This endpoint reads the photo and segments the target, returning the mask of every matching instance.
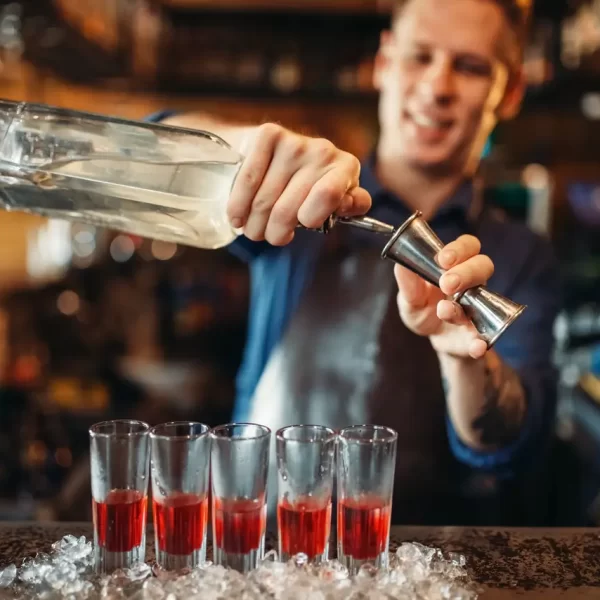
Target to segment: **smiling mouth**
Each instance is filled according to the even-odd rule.
[[[430,129],[445,130],[450,129],[453,123],[453,120],[443,120],[435,119],[422,113],[416,112],[406,112],[405,114],[407,118],[413,121],[413,122],[421,127]]]

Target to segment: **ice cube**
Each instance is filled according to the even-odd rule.
[[[131,581],[142,581],[148,578],[152,573],[151,567],[147,564],[142,562],[134,565],[129,569],[125,570],[125,576]]]
[[[145,595],[141,597],[144,600],[161,600],[165,595],[164,590],[159,580],[154,579],[149,579],[143,583],[142,590]]]
[[[361,565],[361,566],[357,575],[357,579],[362,580],[371,580],[377,577],[380,571],[373,565],[368,563]]]
[[[422,555],[418,547],[411,543],[404,542],[400,545],[396,551],[396,555],[400,562],[413,562],[421,560]]]
[[[152,569],[154,576],[160,581],[166,581],[170,579],[173,579],[177,577],[177,573],[173,571],[166,569],[162,567],[157,563]]]
[[[13,565],[0,571],[0,588],[6,579],[8,585],[18,577],[32,594],[19,596],[21,600],[33,598],[48,600],[177,600],[265,600],[388,600],[392,598],[400,600],[475,600],[478,596],[478,590],[468,575],[465,556],[450,553],[446,558],[441,550],[414,543],[403,543],[396,553],[391,554],[389,568],[377,569],[371,565],[364,565],[353,578],[340,562],[333,560],[318,564],[311,563],[306,555],[297,555],[286,563],[280,562],[277,553],[272,551],[267,554],[256,569],[247,575],[207,562],[191,570],[173,574],[155,567],[155,577],[150,577],[152,570],[143,562],[101,578],[85,571],[91,560],[91,544],[82,537],[66,536],[55,543],[51,555],[40,554],[34,559],[26,559],[19,570]]]
[[[11,585],[15,579],[17,574],[17,570],[16,565],[12,564],[0,570],[0,588],[5,588]]]
[[[44,576],[44,565],[40,565],[32,559],[30,558],[24,560],[18,572],[18,576],[21,581],[28,584],[37,584],[41,582]]]
[[[449,553],[449,558],[451,562],[455,565],[460,567],[464,567],[466,564],[466,558],[464,555],[457,553],[451,553],[453,552]]]
[[[45,575],[45,580],[53,589],[60,590],[68,583],[76,581],[79,577],[78,571],[75,565],[67,562],[58,562],[53,567],[49,567]]]
[[[68,534],[70,535],[65,535],[62,539],[52,544],[52,549],[56,552],[60,552],[69,553],[70,549],[79,546],[79,540],[75,536]]]
[[[329,563],[325,563],[319,570],[318,574],[319,578],[325,581],[337,581],[346,579],[348,576],[348,569],[344,565],[337,561],[330,561]]]
[[[34,562],[38,565],[43,565],[48,563],[51,561],[51,557],[49,554],[42,552],[38,552],[35,557]]]
[[[63,596],[68,596],[73,595],[79,600],[79,598],[85,598],[89,594],[90,588],[94,589],[92,584],[81,579],[75,579],[77,580],[69,581],[65,582],[62,587],[61,592]]]
[[[292,561],[295,567],[300,568],[304,568],[308,563],[309,558],[308,557],[305,553],[297,553],[292,559]]]

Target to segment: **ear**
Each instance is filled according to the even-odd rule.
[[[380,90],[382,85],[382,78],[390,61],[389,55],[390,49],[393,44],[393,35],[391,31],[387,30],[382,30],[380,37],[380,44],[374,60],[373,81],[373,85],[376,90]]]
[[[519,69],[518,72],[511,74],[508,80],[504,96],[497,109],[497,115],[499,120],[509,120],[514,118],[519,112],[526,89],[526,81],[525,74],[523,69]]]

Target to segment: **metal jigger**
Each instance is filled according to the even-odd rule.
[[[435,261],[436,256],[445,246],[422,217],[422,213],[417,211],[395,231],[382,252],[382,258],[387,258],[409,269],[427,281],[439,287],[439,280],[445,271]],[[508,327],[522,314],[526,307],[490,291],[483,286],[478,286],[454,295],[452,299],[461,305],[467,317],[472,321],[480,336],[487,344],[490,349]]]

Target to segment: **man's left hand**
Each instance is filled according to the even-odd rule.
[[[439,353],[444,353],[459,357],[469,357],[476,359],[483,357],[487,350],[487,343],[481,339],[472,323],[468,320],[459,304],[447,298],[457,293],[479,285],[485,285],[494,272],[494,266],[490,258],[480,253],[481,245],[478,239],[470,235],[464,235],[446,246],[436,257],[438,264],[446,271],[440,279],[440,288],[434,286],[402,266],[396,264],[394,270],[399,290],[398,295],[398,305],[401,318],[408,328],[418,335],[429,337],[433,347]]]

